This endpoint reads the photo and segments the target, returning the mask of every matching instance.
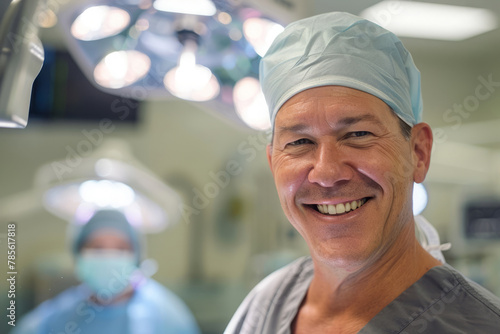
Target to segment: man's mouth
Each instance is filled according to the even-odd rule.
[[[328,215],[340,215],[358,209],[367,202],[368,198],[363,198],[363,199],[332,205],[325,204],[321,204],[313,205],[320,213]]]

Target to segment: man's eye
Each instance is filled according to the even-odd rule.
[[[307,144],[311,143],[311,141],[310,140],[305,138],[300,138],[302,139],[299,139],[295,141],[289,143],[288,145],[295,146]]]
[[[362,137],[370,135],[371,133],[367,131],[355,131],[350,133],[350,137]]]

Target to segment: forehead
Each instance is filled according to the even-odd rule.
[[[95,231],[87,238],[82,247],[83,248],[94,248],[117,249],[132,249],[131,243],[128,237],[122,232],[115,229],[104,228]]]
[[[341,120],[352,119],[358,119],[375,122],[389,126],[393,123],[397,125],[397,117],[386,103],[374,96],[356,89],[340,86],[323,86],[309,89],[298,93],[283,104],[276,116],[275,125],[275,130],[278,131],[282,127],[287,127],[293,123],[307,123],[320,119],[333,126]]]

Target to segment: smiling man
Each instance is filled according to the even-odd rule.
[[[396,36],[371,22],[346,13],[329,13],[302,20],[289,25],[275,41],[261,63],[261,84],[269,106],[273,128],[273,139],[267,150],[268,159],[283,210],[291,223],[308,243],[311,257],[302,258],[266,278],[246,298],[226,329],[226,334],[332,333],[498,333],[500,329],[500,300],[488,291],[468,280],[450,266],[437,260],[420,245],[416,237],[412,205],[413,184],[424,180],[429,167],[432,144],[432,132],[428,124],[421,122],[422,104],[420,89],[420,75],[410,55]]]

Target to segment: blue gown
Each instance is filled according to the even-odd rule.
[[[25,316],[13,330],[11,334],[101,334],[139,334],[200,334],[199,328],[193,316],[185,304],[174,294],[154,280],[148,279],[136,288],[132,297],[127,301],[120,303],[105,306],[94,303],[88,300],[90,292],[86,286],[82,285],[68,289],[52,299],[44,302]]]

